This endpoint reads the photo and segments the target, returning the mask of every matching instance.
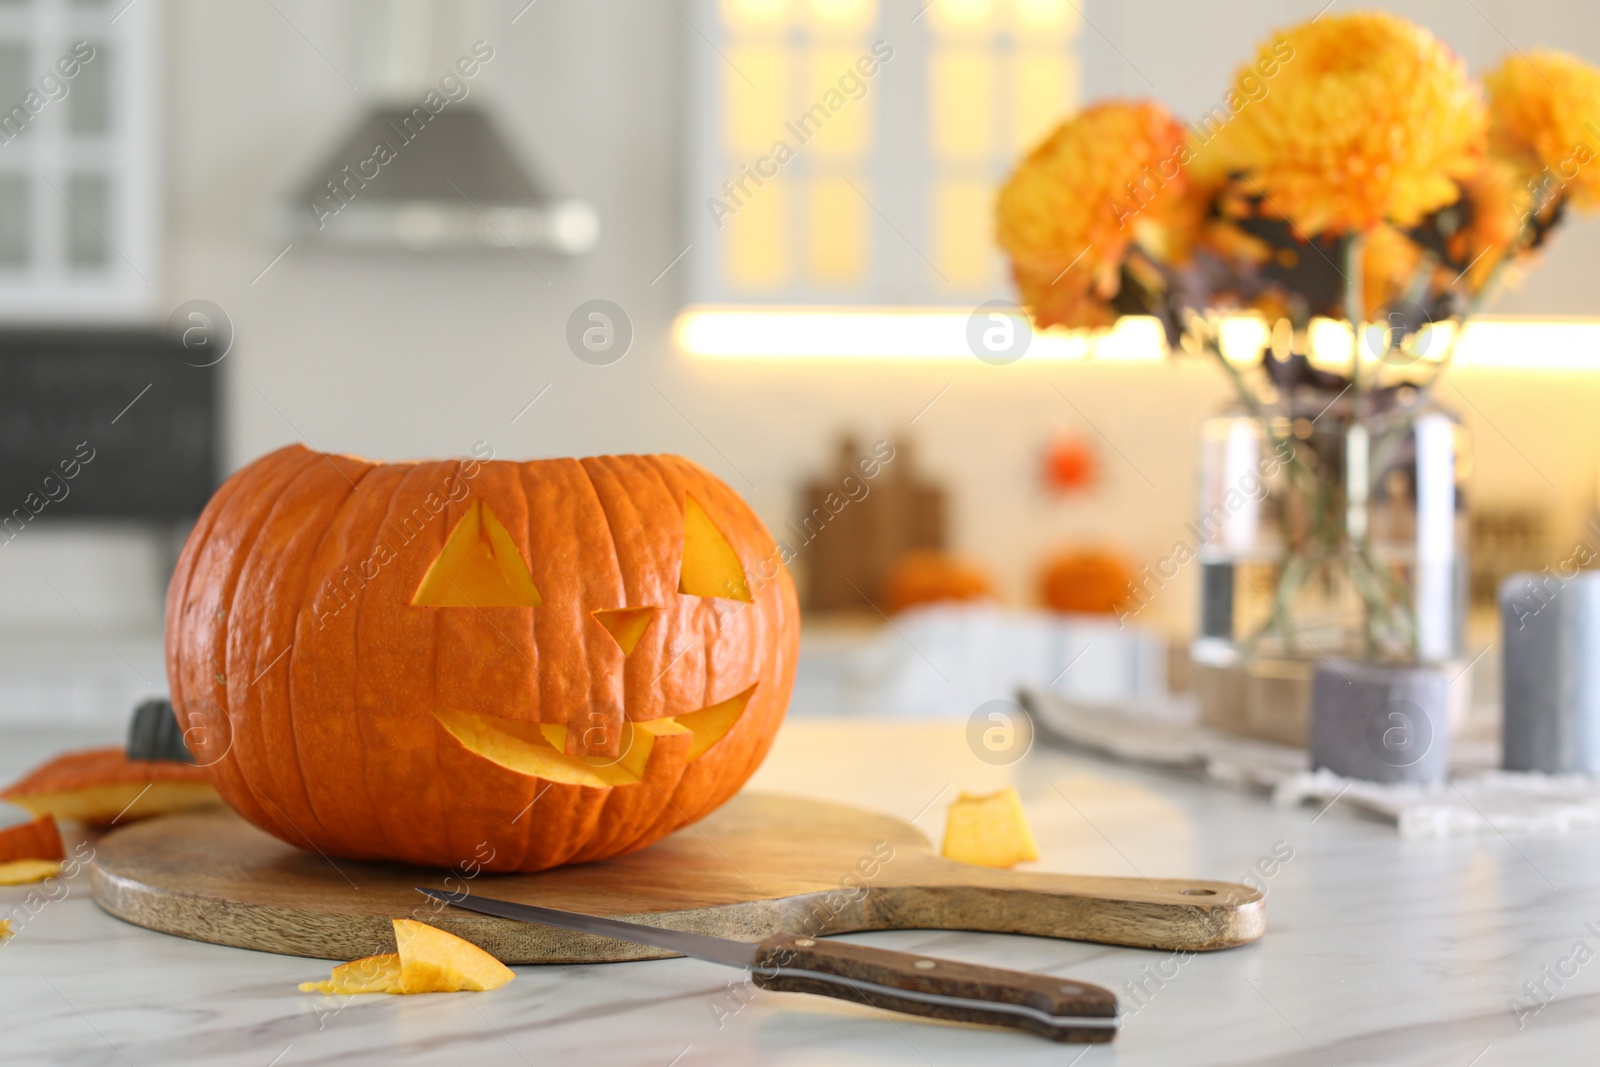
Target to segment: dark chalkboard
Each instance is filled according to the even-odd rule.
[[[7,541],[31,523],[70,517],[177,520],[197,516],[218,483],[220,368],[190,366],[159,331],[62,331],[0,331],[0,540]]]

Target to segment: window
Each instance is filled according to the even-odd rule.
[[[688,12],[706,39],[690,33],[692,159],[689,186],[691,299],[698,304],[773,304],[958,305],[1004,292],[999,257],[992,246],[992,201],[998,184],[1020,155],[1077,103],[1079,76],[1076,56],[1077,12],[1069,0],[935,0],[924,9],[883,0],[703,0]]]
[[[11,321],[123,321],[144,317],[154,308],[157,192],[154,170],[154,42],[158,0],[0,0],[0,319]]]

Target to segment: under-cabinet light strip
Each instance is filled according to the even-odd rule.
[[[911,362],[975,361],[987,330],[1000,330],[989,338],[1000,351],[993,361],[1005,360],[1007,330],[1027,334],[1030,328],[1022,318],[944,308],[834,308],[690,307],[679,315],[673,330],[678,350],[697,359],[754,361],[823,360]],[[1563,371],[1600,371],[1600,319],[1544,320],[1488,317],[1474,320],[1462,337],[1454,358],[1457,366],[1476,369]],[[1107,331],[1050,331],[1031,334],[1018,362],[1157,363],[1165,358],[1159,325],[1152,318],[1128,316]],[[1223,322],[1223,345],[1231,360],[1251,363],[1267,340],[1268,327],[1261,319],[1238,315]],[[1318,320],[1311,338],[1320,362],[1336,363],[1349,352],[1350,330],[1340,322]],[[1421,347],[1422,358],[1434,358],[1447,349],[1454,326],[1435,327]]]

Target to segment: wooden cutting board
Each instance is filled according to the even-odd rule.
[[[1001,871],[955,863],[935,855],[919,831],[896,817],[795,797],[744,793],[704,820],[642,851],[619,858],[528,875],[478,874],[332,859],[288,846],[225,810],[180,814],[134,824],[100,839],[91,871],[94,899],[110,914],[151,929],[217,944],[316,958],[350,959],[396,949],[389,919],[412,916],[457,934],[511,964],[597,962],[666,957],[662,950],[434,905],[412,888],[423,884],[513,901],[610,916],[753,942],[780,932],[828,934],[913,927],[1015,933],[1160,949],[1210,950],[1246,944],[1264,933],[1264,900],[1259,892],[1235,883]]]

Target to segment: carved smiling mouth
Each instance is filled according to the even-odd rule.
[[[514,772],[558,783],[602,787],[639,783],[657,743],[684,749],[684,763],[695,761],[731,731],[757,687],[753,686],[726,700],[689,713],[642,722],[625,721],[619,757],[566,755],[566,725],[517,721],[452,709],[435,710],[436,721],[468,750]]]

